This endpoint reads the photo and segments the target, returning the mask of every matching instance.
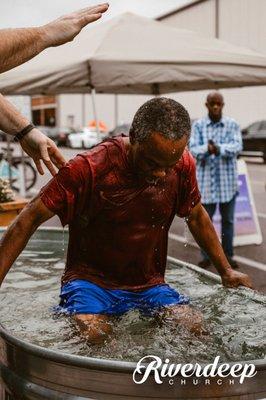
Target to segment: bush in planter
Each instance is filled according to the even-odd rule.
[[[11,188],[8,180],[0,178],[0,203],[11,202],[9,201],[14,201],[15,197],[13,192]]]

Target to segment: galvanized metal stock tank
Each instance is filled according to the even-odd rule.
[[[134,399],[217,399],[238,399],[242,400],[257,399],[264,399],[266,395],[266,363],[262,360],[248,361],[248,363],[253,362],[256,366],[257,373],[255,377],[245,380],[243,384],[230,385],[228,381],[221,385],[216,385],[217,377],[213,383],[210,377],[210,385],[193,385],[188,377],[186,385],[175,384],[169,385],[168,380],[162,384],[156,384],[152,378],[140,385],[134,383],[132,377],[136,364],[132,362],[125,362],[76,356],[46,349],[23,341],[13,336],[0,326],[0,373],[1,379],[0,400],[42,400],[46,399],[61,400],[74,400],[97,399],[103,400]],[[193,265],[189,267],[213,280],[220,280],[214,274],[201,270]],[[183,265],[183,263],[169,257],[172,264]],[[183,360],[176,360],[177,364]],[[52,237],[54,232],[50,232]]]

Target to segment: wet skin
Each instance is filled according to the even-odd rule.
[[[188,135],[178,140],[170,140],[166,138],[161,134],[155,131],[148,140],[140,143],[130,143],[128,138],[124,138],[128,151],[128,158],[136,173],[140,179],[152,184],[156,183],[159,179],[163,179],[176,164],[181,157],[188,141]]]

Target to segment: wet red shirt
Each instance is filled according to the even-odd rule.
[[[63,225],[69,224],[69,242],[66,266],[62,280],[62,284],[74,279],[83,279],[88,280],[106,288],[117,288],[129,290],[135,290],[147,288],[164,282],[167,252],[168,231],[175,214],[184,217],[189,216],[191,209],[200,201],[200,194],[197,185],[194,160],[190,153],[186,150],[175,168],[167,174],[166,178],[153,186],[139,182],[127,160],[126,148],[123,139],[119,137],[102,143],[91,150],[77,156],[63,167],[59,172],[41,191],[41,198],[46,207],[59,216]]]

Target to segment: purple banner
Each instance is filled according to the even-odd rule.
[[[250,199],[247,182],[247,178],[245,174],[241,174],[238,176],[239,194],[236,199],[235,220],[235,236],[248,235],[257,233],[257,231]],[[221,231],[221,217],[217,206],[216,212],[213,219],[214,225],[219,235]]]

